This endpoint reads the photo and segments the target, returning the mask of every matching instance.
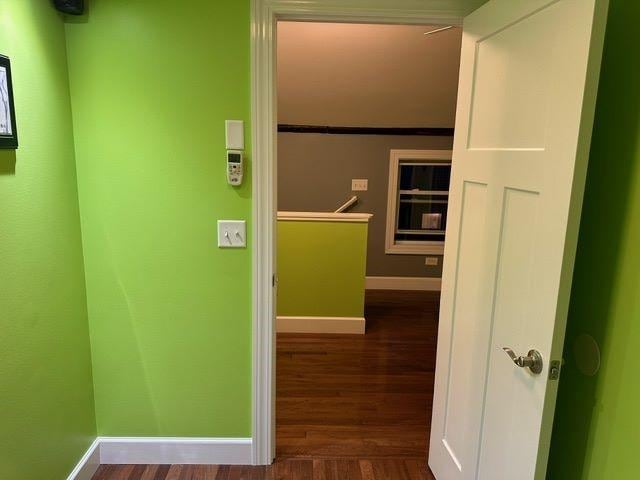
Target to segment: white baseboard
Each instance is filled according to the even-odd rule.
[[[199,438],[165,437],[98,437],[91,446],[66,480],[90,480],[100,464],[204,464],[227,465],[252,465],[252,438]]]
[[[251,465],[251,458],[252,440],[248,438],[218,438],[132,437],[100,437],[100,460],[102,464],[207,464],[230,465]]]
[[[91,445],[67,478],[67,480],[91,480],[94,474],[97,470],[100,464],[100,452],[99,441],[97,438]]]
[[[367,290],[404,290],[427,291],[441,291],[441,278],[437,277],[393,277],[371,276],[367,276],[365,285]]]
[[[329,317],[307,316],[277,316],[276,331],[280,333],[318,333],[341,334],[365,334],[366,322],[365,317]]]

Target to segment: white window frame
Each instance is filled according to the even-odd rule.
[[[389,176],[385,246],[385,253],[390,254],[403,254],[410,255],[435,254],[442,255],[444,251],[444,241],[405,241],[399,242],[395,240],[395,235],[398,211],[398,200],[399,196],[398,187],[398,174],[401,161],[406,160],[421,162],[451,164],[452,160],[452,150],[407,150],[393,149],[390,151]]]

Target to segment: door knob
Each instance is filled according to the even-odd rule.
[[[517,356],[512,349],[507,347],[503,347],[503,349],[511,359],[518,367],[524,368],[528,368],[534,374],[540,374],[543,369],[543,360],[542,356],[538,351],[533,349],[529,351],[527,357],[521,356]]]

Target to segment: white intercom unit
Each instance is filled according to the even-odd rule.
[[[227,180],[230,185],[237,186],[242,184],[243,176],[243,152],[239,150],[227,150]]]

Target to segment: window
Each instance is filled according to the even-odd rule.
[[[391,150],[390,160],[386,240],[386,254],[443,254],[444,244],[451,171],[451,151],[401,150]]]

